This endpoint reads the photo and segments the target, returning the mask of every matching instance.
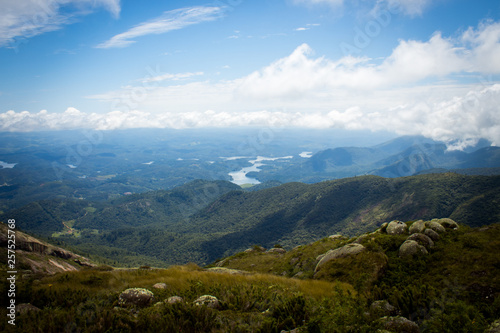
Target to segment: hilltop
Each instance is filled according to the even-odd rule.
[[[434,219],[404,222],[393,221],[367,233],[351,237],[332,235],[287,251],[277,246],[267,250],[256,246],[203,268],[193,264],[160,269],[145,267],[138,269],[117,269],[97,267],[45,276],[21,275],[18,286],[16,329],[2,321],[0,329],[6,332],[40,330],[46,332],[72,331],[93,332],[139,331],[144,332],[283,332],[477,332],[483,333],[498,317],[500,310],[500,262],[497,254],[500,250],[500,224],[471,228],[450,219]],[[2,278],[2,290],[6,289],[6,279]],[[5,317],[6,307],[2,306],[1,314]]]

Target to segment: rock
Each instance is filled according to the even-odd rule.
[[[32,304],[26,303],[21,303],[16,306],[16,313],[18,313],[21,315],[25,314],[29,312],[33,311],[37,312],[42,310]]]
[[[395,315],[397,311],[395,307],[391,305],[388,301],[384,300],[380,300],[372,303],[370,307],[370,313],[371,315],[380,317],[387,316]]]
[[[423,220],[419,220],[417,221],[416,221],[410,225],[409,232],[410,234],[419,233],[423,233],[423,232],[425,228],[425,223]]]
[[[440,237],[438,233],[431,229],[425,229],[424,234],[430,238],[435,242],[435,241],[439,240],[439,236]]]
[[[394,317],[385,317],[381,318],[382,323],[384,328],[385,329],[391,332],[398,333],[419,333],[420,331],[418,326],[415,322],[411,321],[406,318],[399,316]]]
[[[426,226],[431,229],[438,233],[442,233],[446,232],[445,228],[439,223],[435,221],[428,221],[427,223],[426,221]]]
[[[154,294],[150,291],[146,289],[142,288],[129,288],[122,292],[119,297],[119,305],[124,306],[131,306],[144,307],[149,306],[153,302],[154,298]]]
[[[362,234],[364,235],[360,235],[353,243],[360,244],[369,238],[371,236],[368,234]]]
[[[384,233],[385,232],[387,231],[387,227],[389,223],[386,222],[384,223],[380,226],[380,231]]]
[[[157,283],[153,285],[153,288],[158,289],[167,289],[167,284],[165,283]]]
[[[286,253],[286,250],[282,248],[272,248],[268,250],[267,253],[271,253],[284,254]]]
[[[334,234],[336,235],[330,235],[328,238],[332,240],[336,240],[344,238],[343,236],[339,234]]]
[[[317,265],[315,269],[315,273],[323,265],[329,261],[357,254],[367,249],[363,245],[359,244],[353,244],[348,244],[342,247],[333,250],[329,250],[327,253],[322,256]]]
[[[260,246],[255,246],[253,247],[248,249],[244,251],[245,253],[260,252],[265,252],[266,249]]]
[[[251,274],[251,272],[240,270],[227,268],[225,267],[212,267],[207,269],[209,270],[207,271],[219,273],[223,273],[235,275],[246,275]]]
[[[208,295],[203,295],[194,301],[194,304],[198,306],[206,306],[210,308],[217,309],[220,307],[220,303],[218,299],[214,296]]]
[[[431,221],[435,221],[439,223],[446,229],[451,229],[455,230],[459,228],[458,224],[453,220],[449,218],[443,218],[439,219],[434,219]]]
[[[431,238],[421,233],[414,233],[407,238],[407,240],[413,240],[417,242],[421,245],[425,246],[426,249],[430,249],[430,248],[434,247],[434,243]]]
[[[390,222],[387,227],[386,232],[391,235],[399,235],[408,233],[408,227],[405,222],[395,220]]]
[[[182,303],[184,301],[182,297],[178,296],[172,296],[165,300],[166,303],[171,304]]]
[[[417,241],[411,240],[407,240],[400,246],[399,251],[399,256],[402,257],[412,256],[413,255],[428,254],[428,252],[424,246],[420,245]]]
[[[494,321],[485,331],[484,333],[500,333],[500,319]]]

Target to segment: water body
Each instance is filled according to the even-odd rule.
[[[232,179],[232,182],[238,185],[249,184],[255,185],[261,183],[255,178],[247,177],[247,173],[252,172],[257,172],[262,171],[258,168],[266,164],[261,161],[272,161],[282,159],[290,159],[294,157],[292,156],[278,157],[274,158],[258,156],[255,160],[248,160],[252,165],[248,167],[243,168],[238,171],[230,172],[229,175]],[[239,159],[247,157],[231,157],[229,158],[224,158],[227,160],[232,160]]]
[[[16,163],[9,163],[1,161],[0,162],[0,166],[3,168],[12,168],[16,165],[18,164]]]

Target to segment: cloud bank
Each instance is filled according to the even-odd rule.
[[[14,47],[24,40],[44,33],[61,29],[65,25],[73,23],[77,17],[88,14],[99,8],[103,8],[111,13],[114,17],[118,17],[120,13],[120,0],[18,0],[14,1],[6,0],[1,0],[0,25],[0,47]]]
[[[437,140],[452,143],[457,148],[463,148],[483,137],[500,146],[500,113],[498,109],[500,102],[500,83],[479,91],[472,91],[465,95],[433,104],[421,103],[399,106],[384,112],[373,112],[355,106],[342,111],[318,112],[259,111],[249,112],[221,112],[211,111],[176,113],[170,112],[153,114],[139,111],[131,111],[127,112],[115,111],[104,114],[85,113],[71,107],[62,113],[51,113],[43,111],[37,113],[9,111],[0,115],[0,131],[56,130],[86,128],[101,130],[108,130],[134,128],[176,128],[227,127],[248,126],[273,127],[331,128],[395,132],[401,135],[422,135]]]

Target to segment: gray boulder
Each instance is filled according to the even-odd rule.
[[[453,220],[449,218],[443,218],[439,219],[434,219],[431,221],[435,221],[439,223],[446,229],[451,229],[455,230],[459,228],[458,224]]]
[[[399,316],[394,317],[385,317],[381,318],[382,323],[384,328],[385,329],[391,332],[398,333],[419,333],[420,331],[418,326],[415,322],[411,321],[406,318]]]
[[[210,308],[217,309],[220,307],[220,303],[218,299],[214,296],[208,295],[203,295],[194,301],[194,304],[197,306],[205,306]]]
[[[182,297],[178,296],[172,296],[165,300],[166,303],[171,304],[182,303],[184,301]]]
[[[416,221],[410,225],[409,232],[411,234],[417,233],[421,233],[424,231],[425,227],[425,223],[423,220],[419,220],[417,221]]]
[[[153,288],[158,289],[165,289],[167,288],[167,284],[165,283],[157,283],[153,285]]]
[[[395,307],[391,305],[388,301],[384,300],[380,300],[372,303],[370,307],[370,313],[372,316],[376,316],[380,317],[387,316],[395,315],[397,311]]]
[[[394,220],[396,221],[391,221],[388,225],[386,229],[387,234],[394,235],[408,234],[408,227],[405,222]]]
[[[131,306],[144,307],[149,306],[153,302],[154,298],[154,294],[150,291],[146,289],[142,288],[129,288],[122,292],[119,297],[118,301],[120,306]]]
[[[326,254],[319,256],[319,261],[315,269],[315,272],[318,271],[321,266],[328,262],[336,259],[354,255],[364,251],[367,249],[363,245],[359,244],[352,244],[348,244],[342,247],[333,250],[329,250]]]
[[[334,234],[336,235],[330,235],[328,238],[332,240],[335,240],[344,238],[345,237],[339,234]]]
[[[407,238],[407,240],[413,240],[426,247],[426,249],[430,249],[430,248],[434,247],[434,243],[432,239],[424,234],[420,233],[414,233]]]
[[[439,223],[435,221],[430,221],[426,222],[427,229],[428,228],[429,228],[433,230],[439,234],[442,233],[446,232],[445,228]]]
[[[438,233],[431,229],[425,229],[424,232],[424,234],[430,238],[435,242],[435,241],[439,240],[440,237]]]
[[[16,306],[16,313],[18,313],[22,315],[32,311],[37,312],[42,311],[39,308],[29,303],[21,303]]]
[[[268,250],[267,253],[271,253],[284,254],[286,253],[286,250],[282,248],[272,248]]]
[[[407,240],[400,246],[399,251],[399,256],[402,257],[412,256],[415,255],[428,254],[428,252],[424,246],[420,245],[417,241],[413,240]]]
[[[384,223],[380,226],[380,230],[381,232],[385,232],[387,231],[387,227],[389,223],[386,222]]]

